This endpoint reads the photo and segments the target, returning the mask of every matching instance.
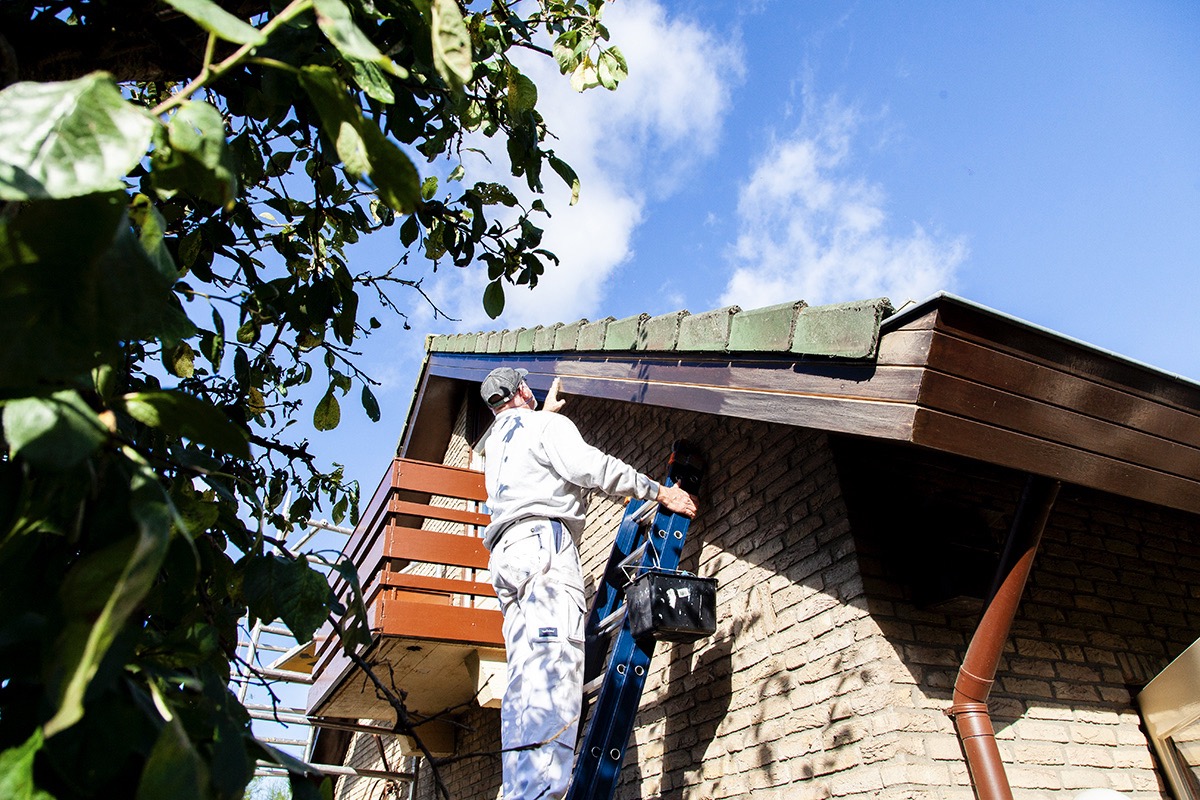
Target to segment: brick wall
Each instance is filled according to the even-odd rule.
[[[682,566],[720,581],[718,633],[710,639],[694,644],[659,644],[641,707],[638,728],[627,755],[618,797],[675,796],[721,798],[773,792],[782,797],[820,797],[834,775],[841,789],[872,797],[884,785],[881,770],[862,768],[875,731],[891,703],[905,700],[905,689],[895,687],[877,649],[883,640],[869,615],[827,437],[813,431],[573,397],[567,410],[587,440],[658,478],[664,472],[672,441],[683,437],[698,442],[709,462],[700,518],[692,527]],[[581,552],[586,576],[596,575],[606,560],[624,502],[594,496]],[[445,770],[452,789],[462,786],[458,772],[477,778],[489,765],[486,761]],[[476,712],[480,739],[496,742],[497,718]],[[455,797],[493,797],[491,786],[485,794],[463,793]]]
[[[1134,698],[1139,688],[1200,635],[1200,521],[1194,516],[1069,486],[1062,489],[1047,527],[1009,641],[1000,662],[989,704],[1009,779],[1018,800],[1071,797],[1086,788],[1112,788],[1136,798],[1169,798],[1142,727]],[[997,552],[1011,521],[1024,477],[960,460],[882,446],[845,446],[852,454],[842,461],[850,495],[862,495],[851,503],[871,613],[879,621],[891,649],[899,653],[912,700],[880,744],[901,757],[888,770],[890,795],[970,799],[962,755],[944,710],[949,706],[954,679],[977,621],[978,613],[947,613],[915,606],[913,579],[903,574],[906,563],[934,556],[920,538],[938,538],[926,523],[942,514],[985,539],[990,531]],[[856,513],[868,503],[889,509],[886,515]],[[954,515],[954,508],[970,512],[975,518]]]
[[[916,605],[915,565],[941,551],[945,532],[985,554],[1000,547],[1020,493],[1020,475],[909,450],[831,438],[811,430],[572,397],[566,411],[588,440],[657,478],[663,473],[672,440],[685,437],[699,443],[709,462],[701,509],[684,554],[683,568],[720,579],[717,634],[694,644],[658,645],[617,797],[648,797],[925,798],[968,800],[973,797],[958,741],[944,710],[976,620],[978,604],[948,604],[938,611]],[[1166,797],[1141,728],[1131,694],[1200,632],[1200,554],[1197,518],[1068,487],[1060,495],[991,697],[998,737],[1017,800],[1071,797],[1077,789],[1109,786],[1141,799]],[[581,550],[585,576],[596,575],[606,560],[623,503],[596,496]],[[455,798],[497,798],[499,762],[489,757],[447,766],[442,772]],[[478,708],[465,715],[458,752],[490,752],[498,748],[498,713]],[[422,780],[422,796],[432,797],[430,781]]]

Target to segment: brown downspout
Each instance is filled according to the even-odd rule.
[[[1012,800],[1013,796],[997,746],[987,704],[999,660],[1010,631],[1043,531],[1051,513],[1060,485],[1058,481],[1030,474],[1023,490],[983,616],[971,641],[955,684],[952,704],[947,712],[952,718],[963,747],[973,786],[979,800]]]

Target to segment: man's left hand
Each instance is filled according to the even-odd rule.
[[[678,486],[668,486],[660,484],[660,488],[656,500],[670,511],[680,514],[690,519],[695,517],[697,512],[697,498]]]

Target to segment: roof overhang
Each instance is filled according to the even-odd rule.
[[[729,352],[671,348],[581,349],[577,343],[560,349],[541,327],[526,342],[542,337],[542,347],[521,348],[522,331],[471,336],[469,353],[455,338],[429,351],[401,447],[407,457],[437,460],[448,439],[449,398],[460,398],[498,364],[527,369],[530,387],[543,392],[554,378],[562,378],[565,393],[751,419],[913,444],[1186,511],[1200,511],[1200,385],[946,294],[941,294],[881,321],[873,353],[851,358],[781,350]]]

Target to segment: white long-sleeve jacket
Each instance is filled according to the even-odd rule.
[[[497,415],[484,447],[485,477],[491,521],[484,533],[484,544],[491,549],[506,526],[523,518],[538,517],[561,520],[577,539],[582,534],[586,510],[585,491],[597,488],[610,495],[650,499],[658,496],[659,484],[618,459],[608,455],[585,442],[572,422],[561,414],[524,409],[509,409]]]

